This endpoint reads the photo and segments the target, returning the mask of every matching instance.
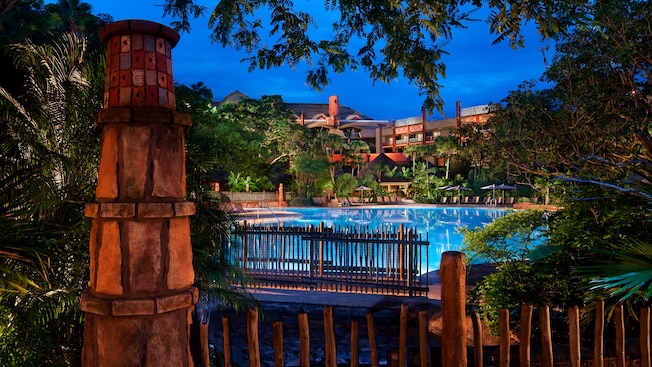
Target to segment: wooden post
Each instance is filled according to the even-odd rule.
[[[481,320],[479,313],[475,312],[472,315],[472,321],[474,338],[474,366],[481,367],[483,366],[483,332]]]
[[[351,352],[350,367],[359,367],[359,323],[357,320],[353,320],[351,326],[351,339],[350,337]]]
[[[400,308],[399,331],[399,360],[398,367],[407,367],[407,305],[402,303]]]
[[[247,335],[248,339],[249,361],[249,367],[260,367],[260,353],[259,346],[258,323],[258,311],[256,308],[248,309],[247,320]]]
[[[430,349],[428,341],[428,333],[427,329],[428,327],[427,310],[422,310],[418,312],[419,330],[419,341],[420,349],[419,347],[420,355],[420,367],[431,367],[430,354]]]
[[[594,362],[593,367],[604,367],[604,316],[604,302],[605,301],[601,300],[596,301],[595,312],[594,321],[595,319],[594,332],[594,349],[593,354]]]
[[[541,362],[543,367],[553,367],[553,350],[552,345],[551,326],[549,308],[547,305],[544,305],[539,307],[540,326],[541,330],[542,350],[541,352],[542,356],[542,360]]]
[[[530,304],[521,304],[520,329],[520,338],[519,353],[520,367],[530,367],[531,363],[531,346],[532,320],[533,306]]]
[[[615,322],[614,320],[616,331],[616,343],[615,347],[616,351],[616,367],[625,367],[626,356],[625,355],[625,336],[624,315],[624,311],[623,306],[624,305],[620,304],[615,307]]]
[[[283,348],[284,348],[283,337],[283,329],[281,321],[274,321],[272,327],[273,325],[273,338],[274,360],[274,367],[284,367]]]
[[[499,315],[500,341],[500,356],[499,367],[510,367],[510,337],[509,314],[509,310],[506,308],[501,308]]]
[[[319,240],[319,276],[323,276],[323,268],[324,252],[323,241]],[[324,233],[324,222],[320,222],[319,229],[319,233],[322,234]]]
[[[229,320],[227,316],[222,316],[223,337],[224,345],[224,367],[233,367],[232,360],[232,352],[230,335]]]
[[[324,326],[325,348],[325,367],[337,367],[336,348],[335,335],[334,331],[333,318],[332,307],[326,306],[323,311],[324,319]]]
[[[454,251],[447,251],[442,254],[440,273],[442,287],[441,294],[442,332],[442,363],[443,367],[467,367],[466,340],[466,314],[465,310],[466,302],[466,276],[465,257],[463,253]]]
[[[378,353],[377,348],[375,330],[373,315],[371,313],[367,313],[366,316],[367,324],[368,338],[370,347],[370,351],[371,367],[378,367],[379,363]]]
[[[641,367],[651,367],[650,352],[650,323],[651,319],[650,314],[650,307],[643,307],[640,311],[640,341]]]
[[[310,339],[309,330],[308,317],[307,313],[303,312],[298,314],[299,330],[300,354],[300,367],[310,367]]]
[[[581,367],[581,350],[580,333],[579,318],[580,318],[578,306],[574,305],[569,308],[568,312],[569,318],[569,335],[570,357],[570,367]]]
[[[404,280],[405,273],[404,270],[404,246],[403,242],[399,242],[399,278],[400,280]],[[398,239],[401,241],[405,240],[404,239],[405,232],[403,223],[402,222],[399,226],[399,230]]]
[[[209,335],[208,327],[208,323],[200,323],[200,342],[201,358],[203,366],[210,367],[210,357],[209,342],[208,333]]]

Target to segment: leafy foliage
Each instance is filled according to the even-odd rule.
[[[23,97],[14,96],[9,90],[0,87],[0,158],[3,162],[0,177],[2,188],[2,204],[0,223],[3,238],[0,242],[0,312],[4,325],[0,331],[0,365],[74,365],[79,363],[82,341],[82,316],[77,300],[87,284],[89,226],[83,212],[83,203],[93,199],[99,143],[99,137],[93,127],[93,117],[100,108],[104,66],[102,58],[86,51],[86,40],[71,34],[64,34],[49,44],[39,45],[29,42],[12,46],[17,66],[26,77]]]
[[[469,261],[473,262],[476,257],[496,263],[515,261],[526,261],[530,252],[545,241],[547,221],[542,211],[531,210],[511,212],[504,217],[496,218],[490,225],[471,229],[463,227],[458,230],[464,235],[462,251],[468,253]]]
[[[652,61],[649,57],[649,38],[650,4],[645,2],[613,1],[599,3],[590,14],[593,20],[590,27],[577,27],[574,32],[560,39],[555,57],[543,80],[553,86],[543,90],[536,90],[533,83],[524,83],[519,90],[511,93],[504,101],[504,108],[498,109],[486,128],[487,133],[477,137],[476,143],[485,147],[492,165],[507,161],[521,179],[532,182],[535,176],[545,176],[583,184],[600,185],[621,193],[639,196],[645,200],[652,200],[648,185],[652,177],[650,159],[652,152],[649,77],[652,71]]]
[[[442,107],[439,78],[445,77],[445,65],[441,60],[454,29],[463,27],[472,20],[474,9],[486,4],[491,11],[487,20],[491,32],[497,35],[497,42],[507,39],[512,47],[524,47],[524,41],[520,35],[521,23],[532,20],[536,21],[543,37],[553,37],[582,22],[591,2],[583,1],[547,1],[534,3],[519,0],[495,1],[464,0],[460,1],[369,1],[349,0],[324,2],[324,10],[335,17],[330,34],[322,39],[313,39],[311,31],[322,23],[293,3],[285,1],[221,0],[210,11],[208,24],[212,31],[211,39],[224,46],[229,45],[246,51],[251,55],[248,59],[251,68],[267,69],[287,65],[293,68],[303,62],[310,67],[306,78],[309,85],[319,90],[328,84],[328,71],[340,73],[348,69],[364,69],[374,81],[390,82],[401,75],[419,88],[425,96],[424,107],[429,111]],[[208,8],[191,1],[165,0],[164,15],[170,15],[177,19],[174,25],[179,30],[190,31],[190,19],[206,12]]]
[[[541,211],[529,210],[513,212],[496,220],[487,226],[470,229],[462,228],[461,231],[464,235],[462,251],[468,254],[469,261],[492,261],[496,266],[496,271],[483,278],[472,291],[470,299],[471,306],[479,312],[493,330],[497,331],[499,311],[502,307],[510,310],[512,323],[517,328],[521,304],[526,303],[538,305],[543,304],[561,307],[567,306],[573,292],[568,266],[559,266],[560,262],[532,261],[531,255],[546,243],[544,238],[549,235],[547,216]]]

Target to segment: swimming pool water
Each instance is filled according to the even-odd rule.
[[[459,227],[466,226],[471,229],[488,224],[494,220],[507,214],[509,210],[505,209],[473,207],[418,207],[392,206],[387,208],[358,207],[336,208],[288,208],[288,211],[301,214],[300,218],[294,218],[283,220],[284,225],[289,226],[293,225],[298,226],[312,225],[318,226],[322,221],[326,227],[348,226],[367,227],[371,230],[382,229],[388,229],[393,226],[397,228],[402,224],[408,228],[412,228],[430,242],[428,253],[428,267],[430,271],[439,269],[442,252],[458,250],[461,248],[463,236],[457,231]]]

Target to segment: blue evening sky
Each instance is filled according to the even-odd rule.
[[[391,120],[415,116],[419,116],[423,99],[418,93],[418,89],[406,80],[399,79],[389,84],[378,82],[374,83],[363,70],[349,71],[339,75],[330,73],[331,84],[321,92],[316,92],[305,85],[305,68],[294,71],[288,66],[267,70],[248,71],[248,64],[240,62],[246,55],[210,42],[206,17],[193,20],[191,32],[182,34],[180,42],[173,51],[173,72],[176,81],[188,85],[201,81],[211,89],[216,100],[220,100],[225,96],[236,89],[256,99],[263,95],[280,94],[286,102],[328,103],[329,95],[338,95],[341,103],[373,118]],[[506,43],[491,45],[494,37],[489,34],[488,26],[484,21],[485,17],[477,16],[480,21],[469,24],[468,28],[455,30],[452,41],[444,48],[450,53],[442,59],[447,64],[446,78],[440,80],[442,87],[441,94],[445,103],[444,112],[447,117],[455,117],[455,102],[459,100],[463,108],[501,101],[509,91],[517,89],[520,83],[540,77],[545,68],[539,37],[533,26],[529,26],[526,35],[526,48],[514,50]],[[162,18],[161,0],[86,0],[93,8],[93,14],[104,13],[111,15],[114,20],[143,19],[170,25],[171,19]],[[303,6],[313,8],[313,18],[324,19],[323,1],[310,1]],[[327,20],[315,32],[329,32],[332,20]],[[217,1],[203,0],[210,10]],[[435,113],[434,118],[441,118],[440,113]]]

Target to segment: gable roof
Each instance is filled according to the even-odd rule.
[[[251,98],[247,95],[243,93],[238,90],[235,90],[223,98],[222,103],[227,102],[234,102],[234,103],[238,102],[242,99],[247,99]]]
[[[322,104],[318,103],[286,103],[287,107],[292,110],[297,118],[299,118],[303,112],[305,119],[315,119],[320,118],[320,115],[327,116],[329,115],[329,103]],[[341,121],[357,119],[368,120],[372,120],[374,119],[360,112],[344,105],[339,105],[339,120]]]

